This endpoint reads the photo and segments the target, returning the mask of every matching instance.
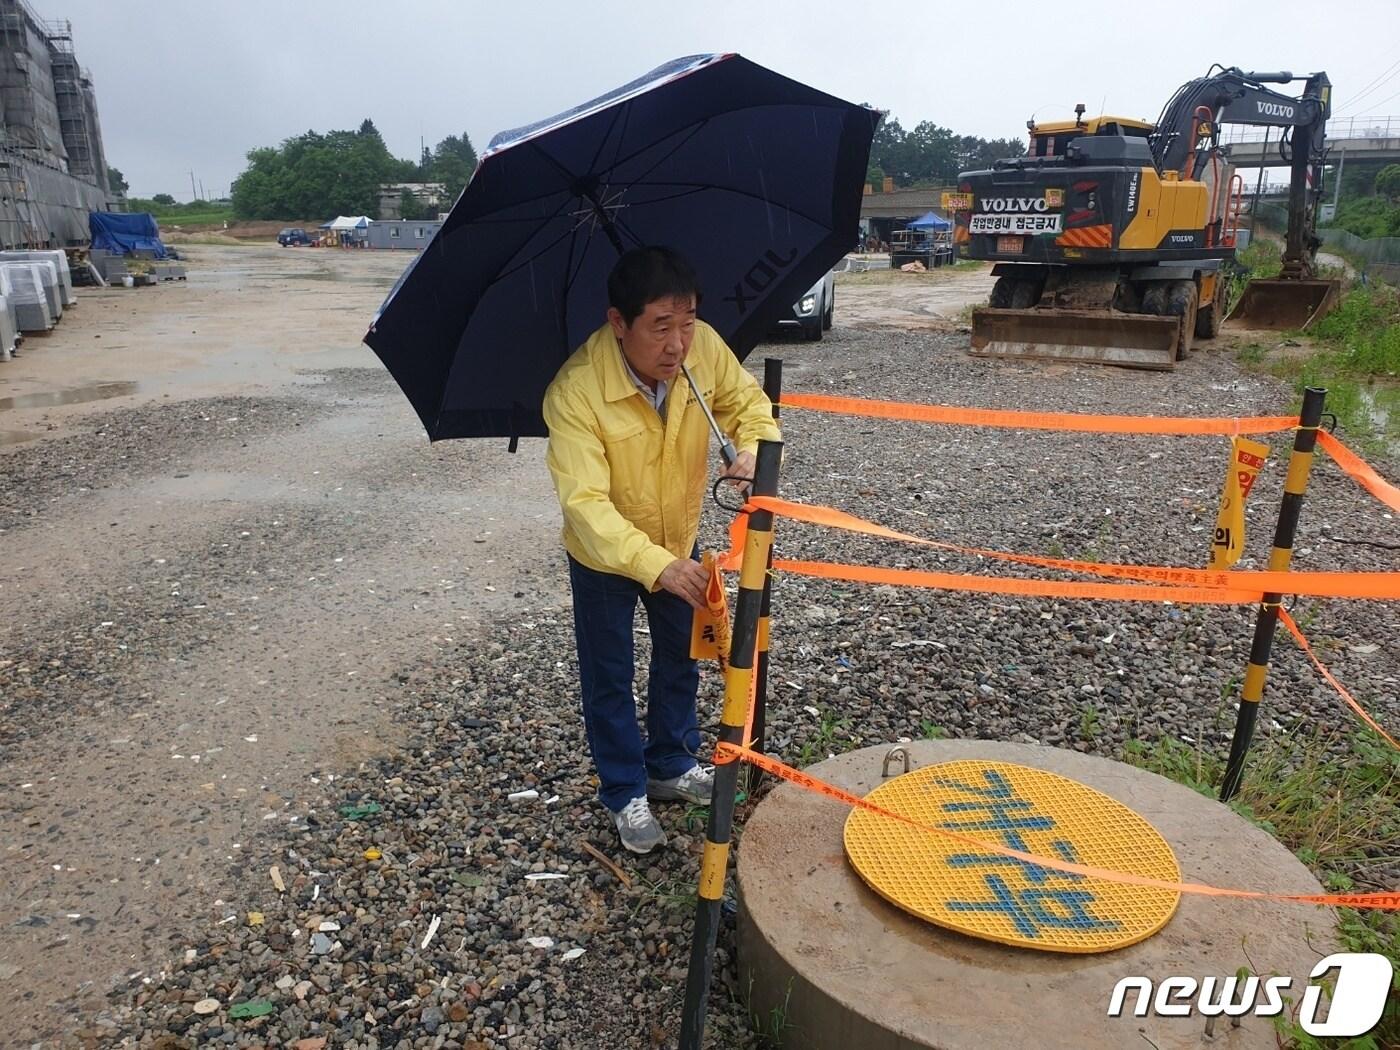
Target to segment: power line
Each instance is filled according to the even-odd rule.
[[[1355,108],[1365,97],[1386,84],[1400,74],[1400,61],[1398,61],[1350,99],[1336,112],[1334,116]]]
[[[1398,61],[1389,67],[1371,81],[1361,88],[1356,94],[1359,95],[1366,93],[1374,87],[1382,79],[1393,70],[1400,66],[1400,60],[1396,60]]]
[[[1380,107],[1397,98],[1400,98],[1400,92],[1397,92],[1373,104],[1376,107]],[[1364,116],[1366,114],[1360,114]]]

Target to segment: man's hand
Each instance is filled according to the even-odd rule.
[[[721,477],[733,477],[747,479],[745,484],[736,486],[746,498],[751,489],[751,484],[747,482],[753,478],[756,468],[756,459],[753,453],[746,451],[740,451],[732,464],[728,465],[721,473]]]
[[[705,608],[705,595],[709,580],[708,575],[700,564],[690,559],[678,558],[670,563],[657,578],[657,585],[664,590],[681,598],[696,609]]]

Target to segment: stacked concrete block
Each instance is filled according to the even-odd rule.
[[[39,276],[49,312],[55,324],[61,319],[63,310],[61,285],[61,281],[55,264],[50,260],[35,260],[31,263],[36,269]]]
[[[60,294],[59,303],[61,308],[68,308],[75,303],[71,273],[66,252],[59,250],[12,250],[0,252],[0,262],[8,261],[51,262],[57,268]]]
[[[18,331],[11,318],[7,300],[4,295],[0,295],[0,361],[6,361],[11,359],[18,344]]]
[[[55,320],[49,308],[49,297],[45,290],[41,264],[29,262],[0,263],[0,267],[7,271],[12,289],[11,301],[15,307],[17,326],[21,332],[46,332],[54,326]]]
[[[0,298],[4,299],[5,304],[3,308],[3,321],[11,329],[17,333],[20,331],[17,312],[17,301],[9,272],[0,263]]]
[[[108,284],[120,284],[122,279],[129,272],[125,256],[115,254],[103,249],[92,249],[89,254],[90,261]]]

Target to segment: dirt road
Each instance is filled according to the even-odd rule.
[[[88,290],[51,335],[30,340],[20,358],[0,368],[0,512],[5,569],[0,575],[0,740],[3,744],[0,875],[7,887],[0,914],[0,999],[9,1004],[5,1036],[28,1040],[60,1031],[75,1001],[90,1004],[112,978],[157,965],[176,947],[165,940],[186,916],[214,911],[238,871],[241,844],[324,787],[329,776],[395,744],[395,729],[379,703],[390,675],[433,649],[482,611],[515,598],[558,598],[556,566],[513,556],[522,548],[552,551],[557,514],[536,441],[509,456],[503,442],[429,446],[415,417],[358,339],[406,256],[222,248],[192,250],[190,281],[139,290]]]
[[[896,327],[906,329],[928,329],[947,328],[962,322],[968,306],[986,304],[994,280],[988,267],[965,268],[961,267],[919,273],[908,273],[888,269],[838,275],[837,302],[844,322],[859,327]]]
[[[336,775],[397,744],[398,735],[386,697],[402,669],[417,664],[495,608],[557,607],[564,598],[554,502],[537,440],[508,455],[504,441],[429,445],[413,413],[359,338],[407,255],[191,245],[189,280],[145,289],[86,290],[51,335],[29,339],[18,359],[0,366],[0,742],[0,880],[0,1000],[8,1004],[0,1043],[57,1039],[77,1010],[91,1011],[114,981],[153,970],[185,949],[176,934],[194,918],[225,917],[237,881],[266,874],[245,871],[239,857],[258,832],[314,811]],[[967,301],[986,297],[982,274],[860,276],[841,279],[836,324],[946,324]]]

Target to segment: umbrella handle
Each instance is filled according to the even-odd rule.
[[[721,447],[721,454],[726,466],[731,466],[737,458],[737,451],[733,443],[720,429],[709,407],[702,399],[697,386],[687,367],[683,363],[681,369],[695,397],[696,402],[700,405],[710,427]]]

